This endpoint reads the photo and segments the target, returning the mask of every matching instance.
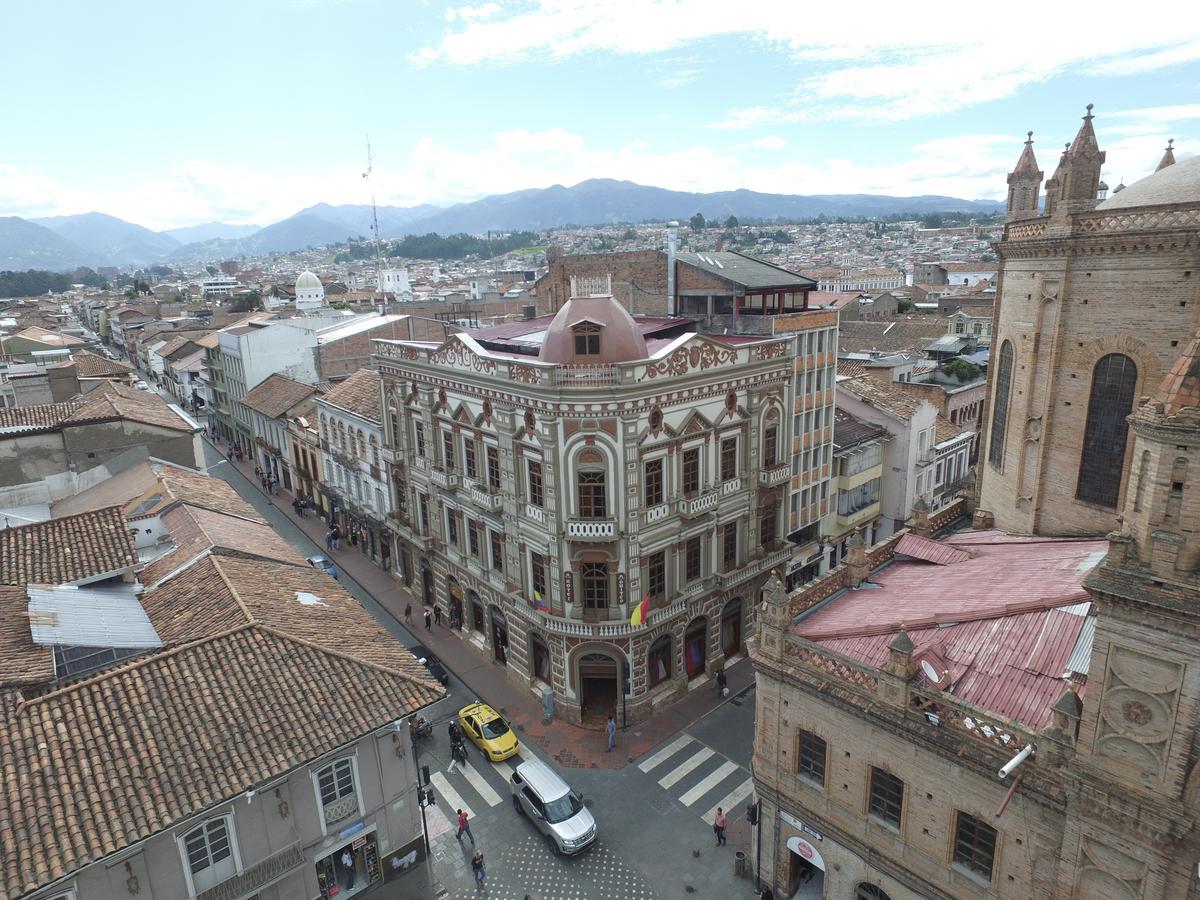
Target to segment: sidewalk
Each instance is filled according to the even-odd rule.
[[[468,645],[459,632],[442,625],[426,631],[421,620],[422,605],[416,594],[374,564],[358,550],[343,540],[341,551],[324,551],[325,521],[310,509],[301,520],[292,509],[293,495],[280,487],[277,495],[263,495],[290,518],[338,568],[339,577],[349,577],[370,594],[417,641],[428,647],[462,680],[474,697],[485,701],[502,713],[522,739],[566,767],[620,769],[754,684],[754,672],[747,658],[726,669],[729,698],[719,698],[711,680],[640,724],[618,731],[616,752],[607,753],[604,731],[585,729],[556,719],[543,723],[541,702],[530,690],[521,688],[497,670],[501,667]],[[262,490],[254,473],[254,461],[233,462],[229,464],[243,474],[255,489]],[[407,627],[402,619],[406,603],[413,606],[413,625]],[[222,455],[226,445],[211,445]]]

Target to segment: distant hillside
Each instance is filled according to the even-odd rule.
[[[107,265],[147,265],[158,261],[179,246],[179,242],[171,236],[98,212],[30,220],[51,230],[82,248],[88,256],[90,264]]]
[[[987,216],[1003,208],[997,201],[972,201],[940,196],[895,197],[879,195],[797,195],[767,194],[744,190],[708,193],[674,191],[609,179],[592,179],[568,188],[560,185],[493,196],[469,203],[460,204],[421,218],[408,226],[409,232],[478,233],[490,230],[539,230],[572,224],[583,225],[677,219],[683,222],[699,211],[707,219],[724,220],[728,215],[749,219],[807,219],[824,215],[829,217],[882,216],[901,213],[968,212]]]
[[[171,236],[182,244],[207,241],[217,239],[235,239],[247,237],[259,231],[262,226],[254,225],[233,225],[217,222],[211,222],[191,226],[169,229],[161,233]]]
[[[20,270],[37,269],[53,271],[66,271],[87,263],[87,254],[78,246],[50,229],[18,217],[0,217],[0,270]]]

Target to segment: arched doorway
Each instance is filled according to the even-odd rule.
[[[687,627],[685,634],[685,667],[689,680],[696,678],[704,674],[706,669],[707,631],[707,619],[703,617],[697,617]]]
[[[619,693],[619,667],[616,658],[605,653],[586,653],[580,657],[577,663],[581,721],[585,726],[600,727],[610,715],[616,716]]]
[[[471,628],[475,631],[481,634],[486,633],[486,628],[484,611],[484,607],[481,599],[477,592],[470,590],[467,594],[471,612]]]
[[[855,891],[854,900],[891,900],[890,896],[879,886],[865,882],[861,882],[856,886]]]
[[[544,640],[538,634],[532,634],[530,639],[531,649],[531,676],[551,686],[551,663],[549,650]]]
[[[421,566],[422,585],[423,595],[423,602],[425,606],[432,606],[434,601],[433,574],[429,563],[427,559],[422,559]]]
[[[495,661],[503,665],[507,664],[507,655],[508,637],[506,617],[499,607],[493,604],[489,608],[491,615],[493,652]]]
[[[447,582],[448,596],[448,615],[451,627],[461,628],[463,620],[463,591],[461,586],[455,578],[449,577]]]
[[[721,620],[721,647],[724,657],[729,658],[740,652],[742,644],[742,620],[743,610],[741,598],[734,598],[727,602],[722,611]]]
[[[789,897],[793,900],[805,900],[824,897],[824,877],[826,866],[818,849],[807,840],[795,836],[787,839],[787,847],[789,851]]]
[[[661,683],[670,679],[673,671],[673,648],[670,634],[663,634],[653,642],[649,650],[647,663],[648,669],[647,674],[650,687],[654,687]]]

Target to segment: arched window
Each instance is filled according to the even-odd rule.
[[[889,896],[883,889],[876,885],[864,882],[857,885],[855,891],[855,900],[892,900]]]
[[[1013,351],[1011,342],[1006,340],[1001,348],[995,386],[995,397],[989,445],[989,464],[998,469],[1002,469],[1008,410],[1010,398],[1013,363]]]
[[[1116,507],[1121,481],[1128,431],[1127,417],[1131,413],[1137,379],[1137,369],[1132,359],[1121,354],[1110,354],[1101,358],[1094,369],[1076,493],[1078,499],[1108,507]]]
[[[670,634],[664,634],[654,641],[648,652],[648,679],[651,687],[655,686],[670,678],[672,674],[672,643]]]
[[[584,470],[579,472],[577,477],[579,514],[581,518],[606,518],[607,512],[605,482],[605,473],[601,470]]]

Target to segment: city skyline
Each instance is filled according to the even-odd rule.
[[[42,43],[26,39],[9,51],[10,70],[30,73],[6,106],[11,138],[0,152],[0,214],[31,217],[101,211],[157,229],[213,221],[268,224],[315,203],[369,203],[373,189],[381,205],[450,204],[508,191],[608,177],[691,192],[747,188],[774,193],[944,194],[969,199],[1000,199],[1026,130],[1033,129],[1040,164],[1048,175],[1090,101],[1108,154],[1105,179],[1129,183],[1151,172],[1170,136],[1180,159],[1194,154],[1200,126],[1200,26],[1185,16],[1086,29],[1071,10],[1017,5],[999,19],[973,21],[959,7],[913,12],[881,5],[857,17],[768,3],[741,10],[702,0],[607,5],[565,1],[396,6],[375,0],[271,1],[242,8],[223,2],[165,12],[150,4],[127,2],[100,8],[76,6],[65,22],[40,6],[12,10],[13,34],[54,34],[55,56],[49,63]],[[363,183],[368,133],[375,158],[371,184]]]

